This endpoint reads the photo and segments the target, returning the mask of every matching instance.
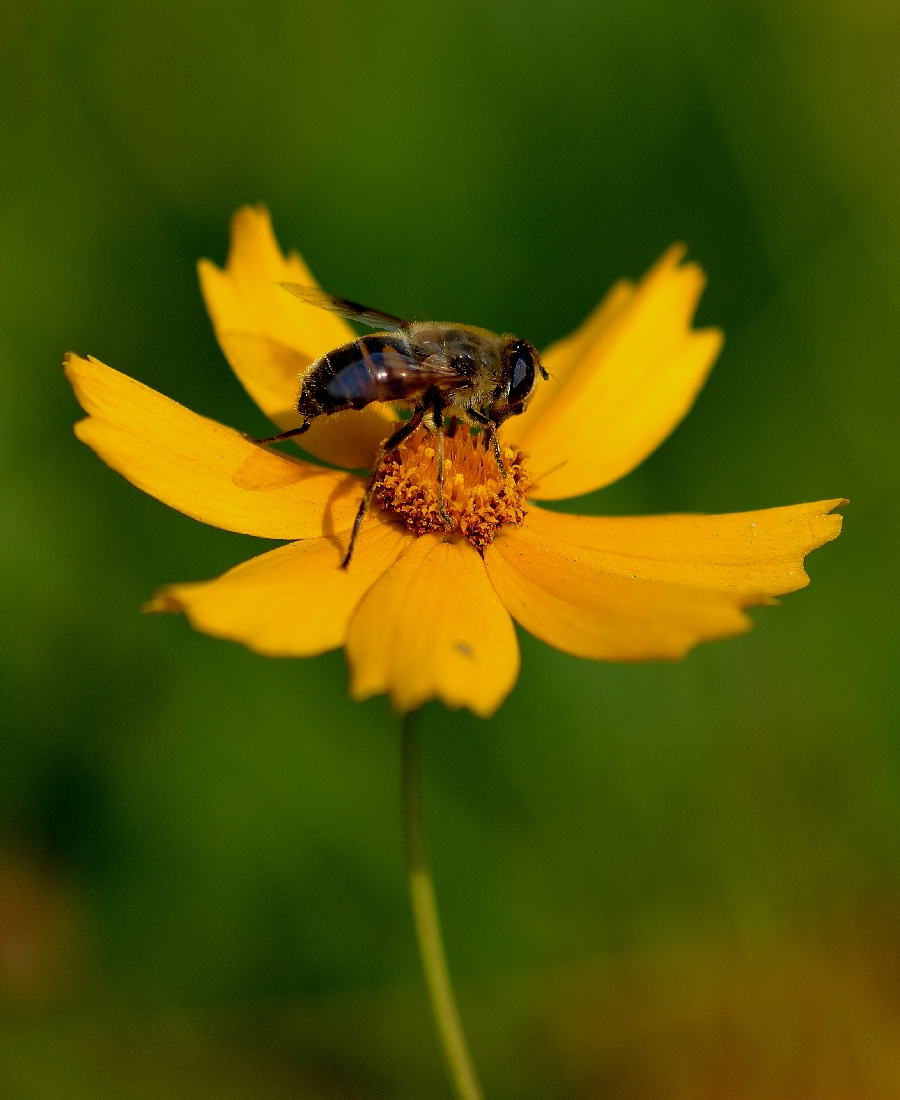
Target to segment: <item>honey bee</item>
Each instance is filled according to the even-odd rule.
[[[379,448],[359,509],[342,567],[348,567],[361,526],[370,505],[382,460],[421,426],[437,434],[437,496],[440,515],[448,528],[453,525],[446,513],[443,498],[444,420],[452,417],[483,430],[485,447],[492,447],[501,476],[507,477],[496,431],[507,418],[522,413],[540,377],[549,378],[536,349],[526,341],[509,334],[499,335],[479,327],[439,322],[411,322],[313,288],[290,283],[279,284],[305,302],[380,331],[360,337],[333,350],[312,362],[301,375],[296,408],[304,421],[297,427],[257,442],[269,444],[304,434],[316,418],[351,409],[359,410],[373,402],[396,402],[412,408],[412,414]]]

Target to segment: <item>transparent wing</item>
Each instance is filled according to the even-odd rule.
[[[281,281],[280,286],[306,303],[331,312],[349,320],[353,320],[372,328],[399,331],[408,327],[410,323],[400,318],[330,294],[318,288]]]
[[[463,374],[441,354],[423,356],[406,346],[406,337],[374,334],[362,337],[329,353],[328,360],[331,376],[326,385],[327,394],[335,401],[364,402],[414,399],[433,386],[441,391],[455,390],[471,384],[471,378]]]

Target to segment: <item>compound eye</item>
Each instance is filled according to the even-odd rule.
[[[510,352],[512,367],[510,378],[510,386],[507,400],[510,405],[521,404],[530,394],[535,382],[535,365],[531,349],[526,345],[514,345]]]

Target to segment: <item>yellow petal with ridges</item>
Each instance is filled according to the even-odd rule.
[[[76,424],[75,433],[109,465],[142,490],[193,518],[227,530],[276,539],[305,538],[347,530],[352,524],[361,494],[361,481],[353,475],[320,467],[254,444],[235,431],[199,415],[95,359],[66,354],[65,371],[83,408],[90,416]]]
[[[295,251],[284,257],[278,245],[266,208],[244,206],[232,218],[230,251],[224,271],[206,259],[198,263],[200,284],[217,339],[231,367],[258,406],[283,430],[298,426],[301,421],[296,409],[300,374],[315,359],[356,336],[344,319],[297,299],[278,284],[285,281],[310,286],[318,285],[301,257]],[[381,405],[342,414],[339,426],[330,418],[321,418],[303,437],[302,446],[310,453],[341,466],[361,468],[370,466],[378,446],[390,433],[395,417]]]
[[[539,382],[525,412],[504,425],[503,435],[510,438],[525,438],[546,411],[565,391],[565,387],[571,375],[591,351],[596,348],[622,311],[633,297],[635,290],[634,284],[627,280],[620,280],[609,291],[584,322],[572,333],[554,343],[541,354],[541,361],[550,376],[548,380]]]
[[[464,539],[435,535],[421,536],[364,598],[351,621],[346,650],[351,670],[351,693],[356,700],[388,692],[396,711],[406,713],[433,699],[441,699],[449,708],[467,707],[482,718],[492,714],[511,690],[519,671],[519,650],[512,621],[488,581],[481,556]]]
[[[531,413],[507,422],[506,436],[530,454],[529,469],[538,480],[531,494],[535,499],[559,499],[583,494],[605,486],[628,473],[658,446],[688,412],[722,345],[722,335],[717,329],[691,330],[691,323],[706,277],[695,263],[680,264],[685,249],[679,245],[670,249],[632,291],[627,283],[617,287],[583,331],[562,347],[569,359],[562,388],[553,396],[553,380],[542,385],[551,395]]]
[[[749,512],[718,515],[669,515],[630,517],[593,517],[556,513],[532,506],[525,521],[530,532],[580,548],[582,561],[605,573],[719,589],[782,595],[805,587],[809,582],[802,559],[813,550],[839,536],[843,517],[829,513],[848,501],[840,499]]]
[[[635,661],[682,658],[697,643],[741,633],[752,625],[741,608],[767,600],[764,594],[718,590],[606,573],[599,568],[591,552],[529,529],[527,522],[523,528],[505,527],[484,554],[489,578],[508,611],[526,630],[553,646],[576,656],[598,660]]]
[[[169,585],[158,593],[144,610],[184,612],[195,629],[214,636],[236,641],[263,655],[305,657],[335,649],[345,642],[349,620],[366,591],[390,567],[414,538],[405,528],[373,514],[358,540],[349,569],[341,569],[345,540],[313,538],[283,546],[243,563],[212,582]]]

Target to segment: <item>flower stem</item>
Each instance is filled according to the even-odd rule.
[[[421,958],[434,1016],[450,1075],[458,1100],[482,1100],[482,1095],[461,1025],[444,952],[433,885],[427,862],[423,837],[420,786],[418,712],[412,712],[403,718],[403,801],[408,875],[413,916]]]

